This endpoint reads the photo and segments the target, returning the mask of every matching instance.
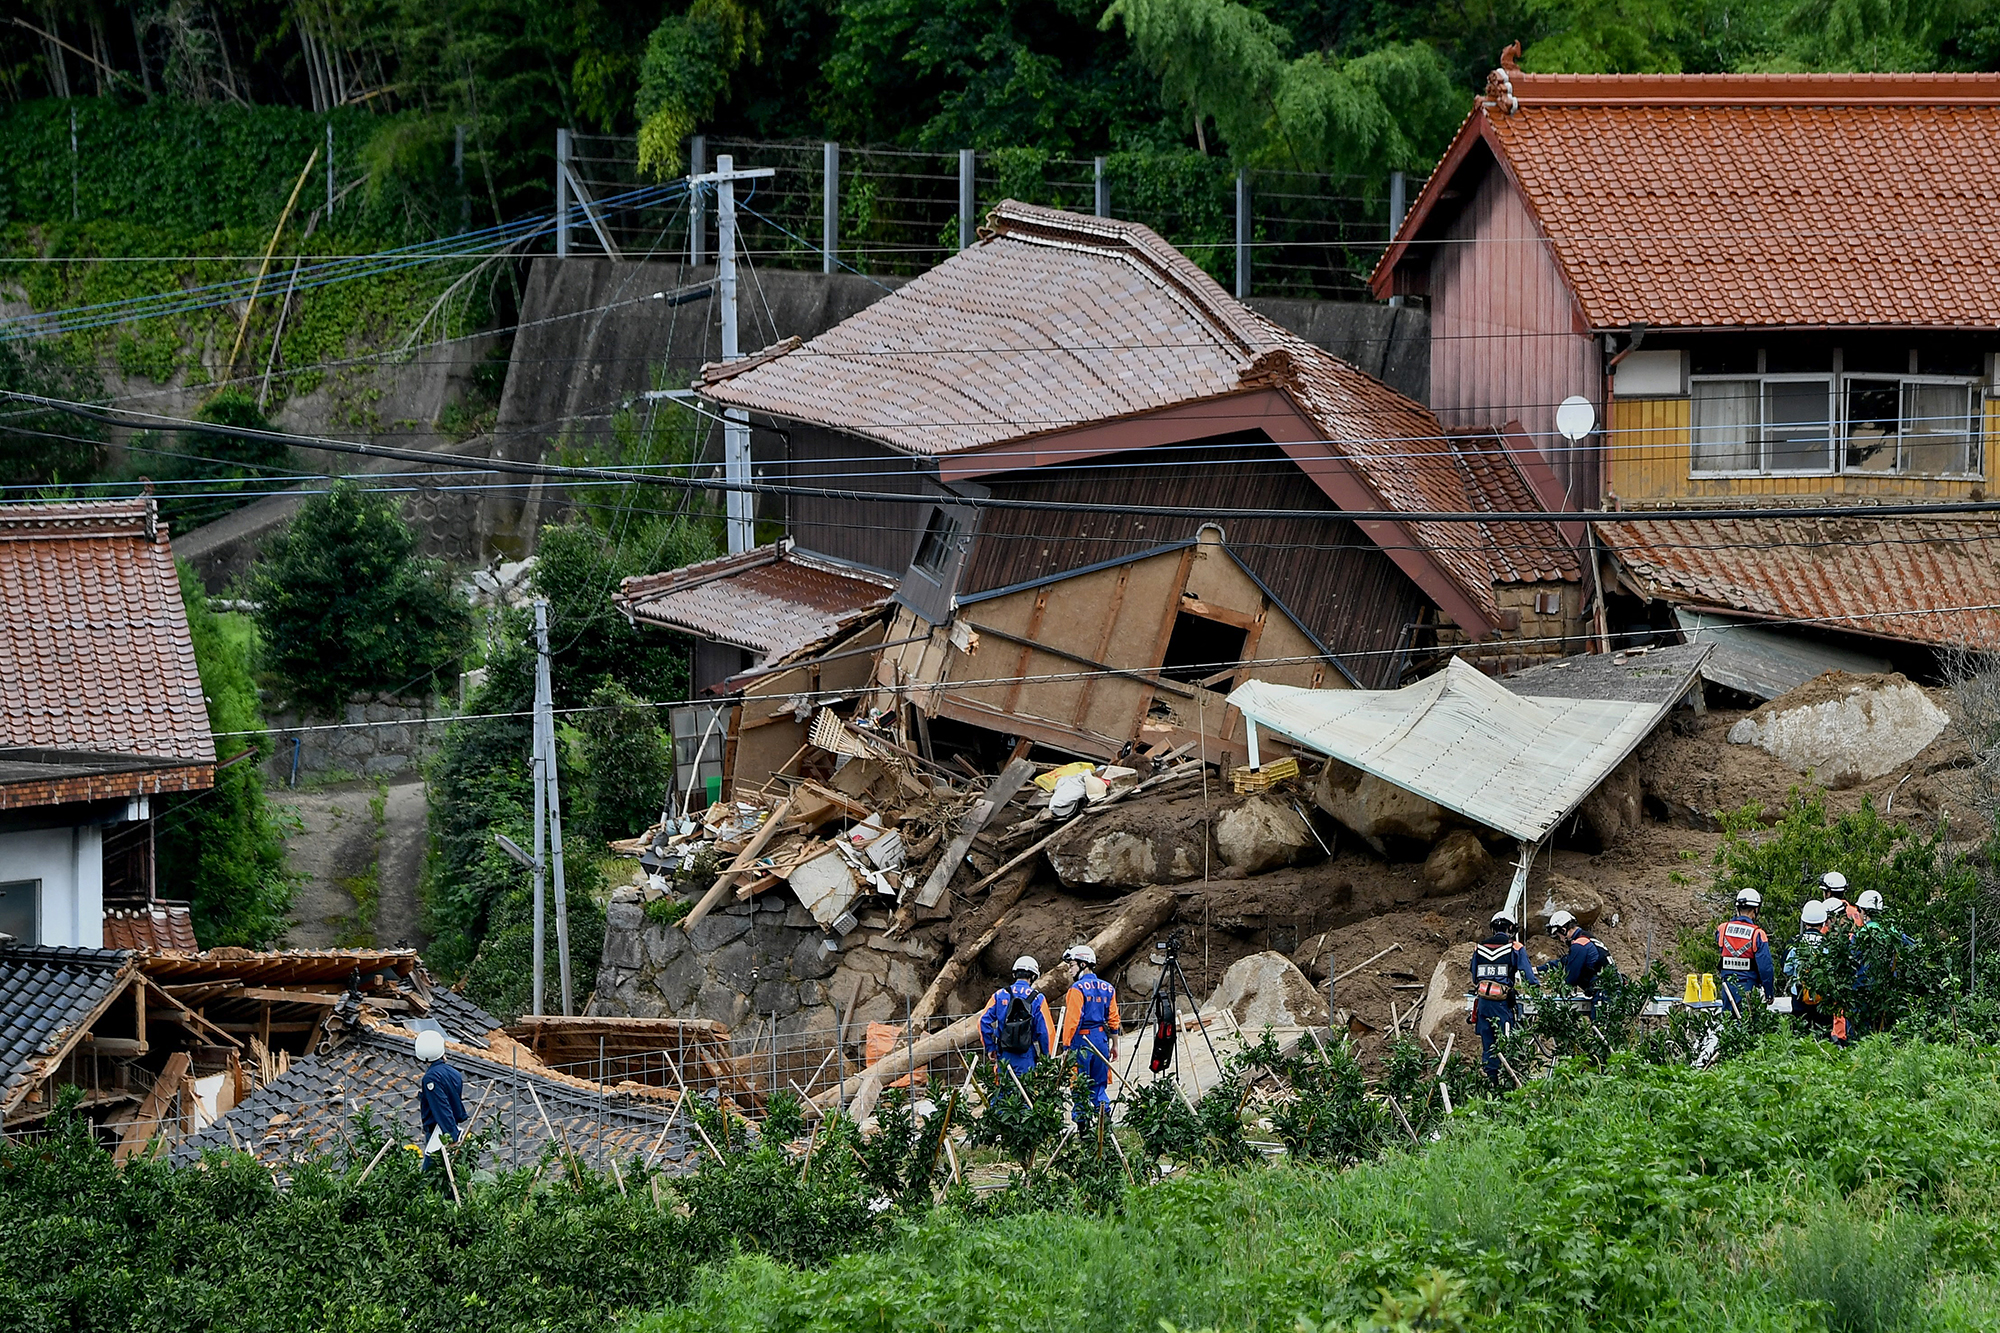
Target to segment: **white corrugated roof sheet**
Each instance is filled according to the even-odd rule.
[[[1527,843],[1539,843],[1658,725],[1671,704],[1520,696],[1455,658],[1446,670],[1400,690],[1315,690],[1251,680],[1232,692],[1227,700],[1255,723]]]

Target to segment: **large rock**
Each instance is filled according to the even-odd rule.
[[[1950,718],[1917,686],[1898,673],[1869,675],[1829,672],[1768,703],[1734,725],[1727,736],[1732,743],[1754,745],[1831,788],[1849,787],[1891,772],[1918,755],[1942,733]]]
[[[1378,853],[1385,856],[1422,857],[1446,830],[1463,821],[1430,800],[1334,759],[1328,761],[1321,773],[1314,793],[1318,807],[1368,842]]]
[[[1241,958],[1226,971],[1205,1007],[1226,1007],[1252,1040],[1266,1026],[1282,1029],[1324,1025],[1329,1017],[1325,1000],[1291,961],[1280,953],[1268,951]]]
[[[1496,863],[1478,836],[1468,829],[1456,829],[1447,834],[1438,842],[1424,862],[1422,874],[1430,896],[1444,896],[1454,894],[1482,881],[1492,872]]]
[[[1322,854],[1321,846],[1302,814],[1290,802],[1265,795],[1253,795],[1223,807],[1213,821],[1216,852],[1222,863],[1251,875],[1308,861]]]
[[[1207,830],[1199,817],[1176,817],[1151,809],[1117,807],[1074,824],[1048,848],[1048,858],[1062,884],[1074,890],[1127,890],[1200,878],[1204,871]]]
[[[1445,950],[1435,968],[1427,990],[1417,1031],[1420,1039],[1430,1044],[1439,1044],[1438,1029],[1449,1020],[1463,1021],[1465,1011],[1464,995],[1470,988],[1470,962],[1474,944],[1468,942]]]
[[[1528,923],[1537,932],[1545,930],[1551,917],[1558,911],[1569,911],[1584,928],[1594,927],[1604,911],[1603,899],[1597,891],[1581,881],[1555,873],[1548,873],[1538,886],[1532,884],[1526,894],[1528,904],[1537,904]]]
[[[1574,825],[1574,838],[1593,851],[1609,850],[1627,833],[1639,827],[1643,818],[1642,788],[1637,757],[1629,757],[1599,784],[1578,808]]]

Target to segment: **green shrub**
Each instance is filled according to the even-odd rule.
[[[0,485],[75,483],[89,479],[100,468],[107,431],[101,424],[52,410],[40,410],[10,401],[0,412]],[[0,390],[75,401],[97,401],[104,396],[103,381],[89,361],[56,344],[26,340],[0,341]]]
[[[1907,1327],[1907,1318],[1918,1303],[1929,1269],[1929,1242],[1924,1228],[1908,1217],[1895,1213],[1874,1225],[1836,1201],[1817,1210],[1807,1224],[1788,1238],[1783,1251],[1785,1285],[1795,1298],[1823,1308],[1829,1333],[1890,1333]]]
[[[204,792],[156,799],[156,875],[164,897],[189,899],[197,940],[204,946],[268,947],[283,934],[295,882],[286,867],[283,817],[267,801],[260,765],[271,749],[251,668],[252,636],[246,623],[214,614],[192,569],[183,561],[179,567],[180,584],[218,761],[238,760],[218,770],[214,787]]]
[[[454,678],[471,639],[471,612],[453,590],[443,565],[417,555],[417,536],[389,499],[345,479],[306,501],[286,528],[270,540],[249,578],[266,665],[300,704],[330,712],[356,692],[405,695],[435,691]]]
[[[636,836],[659,819],[674,777],[671,743],[661,724],[661,713],[615,681],[606,681],[588,696],[586,711],[562,731],[566,742],[565,757],[580,782],[575,829],[580,842],[599,842]]]
[[[149,476],[159,483],[160,509],[178,531],[186,531],[213,520],[270,491],[291,485],[283,479],[295,469],[289,446],[278,440],[257,439],[186,429],[165,436],[149,433],[137,441],[128,471]],[[260,431],[272,430],[251,393],[234,387],[221,390],[199,407],[194,419],[210,424]]]

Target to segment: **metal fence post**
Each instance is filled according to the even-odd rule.
[[[689,250],[691,266],[700,266],[705,260],[705,208],[700,187],[691,187],[689,198]],[[696,135],[691,137],[689,159],[691,177],[707,173],[706,136]]]
[[[1236,213],[1235,240],[1235,295],[1240,300],[1248,300],[1251,289],[1250,281],[1251,265],[1250,255],[1251,233],[1250,190],[1247,172],[1239,170],[1236,179],[1235,202]]]
[[[1099,217],[1110,217],[1109,183],[1107,173],[1108,159],[1104,156],[1097,156],[1094,160],[1094,214]]]
[[[962,149],[959,153],[959,247],[962,251],[972,244],[975,233],[974,213],[976,208],[975,151],[971,149]]]
[[[569,257],[570,197],[567,170],[571,154],[571,135],[568,129],[558,129],[556,138],[555,221],[556,256],[563,259]]]
[[[1407,177],[1403,171],[1393,171],[1390,176],[1389,189],[1389,214],[1388,237],[1392,245],[1400,229],[1406,212],[1407,200]],[[1399,307],[1405,303],[1400,295],[1392,295],[1387,302],[1391,307]]]
[[[833,141],[825,141],[823,148],[822,272],[828,274],[835,272],[838,243],[839,161],[840,145]]]

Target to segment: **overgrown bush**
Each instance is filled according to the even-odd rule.
[[[218,761],[215,785],[208,791],[156,798],[156,877],[164,898],[189,898],[196,937],[203,946],[268,947],[284,933],[294,885],[286,865],[283,815],[267,801],[260,765],[271,749],[251,668],[252,638],[247,624],[230,625],[211,611],[199,580],[184,561],[179,566],[180,585]]]
[[[71,484],[89,479],[101,466],[107,431],[101,424],[62,413],[12,401],[0,404],[0,484],[11,486],[39,484]],[[105,393],[101,378],[90,362],[53,343],[25,339],[0,341],[0,391],[75,401],[96,401]]]
[[[588,695],[586,712],[562,728],[567,765],[579,782],[575,829],[580,841],[595,843],[635,836],[659,819],[674,777],[671,743],[661,724],[661,713],[614,680],[608,680]]]
[[[390,499],[344,479],[305,502],[285,529],[271,539],[251,573],[250,587],[263,646],[263,662],[297,702],[329,712],[357,692],[403,695],[432,692],[455,678],[471,639],[471,616],[441,564],[418,555],[416,534]]]
[[[211,521],[264,494],[290,486],[287,476],[296,468],[289,446],[280,441],[185,429],[165,435],[150,432],[136,441],[126,471],[155,479],[161,513],[183,532]],[[196,421],[259,432],[273,429],[250,392],[231,387],[214,394],[195,413]]]

